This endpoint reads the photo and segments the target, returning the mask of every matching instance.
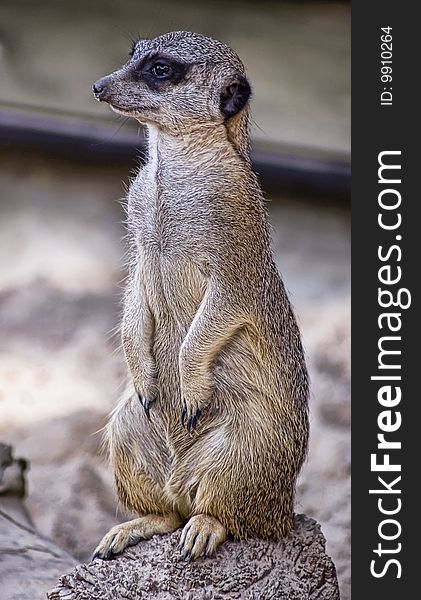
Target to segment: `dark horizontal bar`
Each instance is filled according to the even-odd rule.
[[[72,158],[80,158],[97,161],[130,161],[145,150],[145,138],[140,130],[138,134],[132,130],[118,130],[119,124],[113,128],[103,124],[85,123],[79,119],[53,119],[41,116],[24,115],[0,109],[0,146],[17,147],[29,150],[38,150]],[[264,186],[275,188],[283,187],[312,189],[316,191],[334,194],[347,195],[350,190],[350,167],[349,162],[314,158],[307,158],[302,156],[254,148],[252,155],[254,168],[262,180]]]

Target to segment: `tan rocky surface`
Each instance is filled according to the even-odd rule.
[[[112,600],[127,598],[133,600],[152,598],[159,600],[243,600],[263,599],[292,600],[340,600],[336,574],[332,561],[325,553],[325,541],[318,524],[304,515],[296,515],[295,528],[291,536],[279,543],[256,540],[241,542],[227,541],[213,557],[198,560],[190,563],[181,557],[177,547],[180,537],[180,531],[164,536],[157,536],[125,551],[123,555],[111,561],[96,560],[90,563],[77,566],[74,570],[62,576],[54,589],[48,595],[49,600]]]

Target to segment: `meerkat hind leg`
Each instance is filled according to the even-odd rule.
[[[196,558],[202,555],[208,556],[214,553],[217,547],[227,539],[227,531],[220,521],[214,517],[204,514],[192,516],[185,526],[180,539],[179,548],[184,557],[189,559]]]
[[[160,534],[171,533],[181,525],[181,519],[177,513],[172,513],[164,515],[149,514],[115,526],[105,535],[95,550],[93,555],[93,559],[97,557],[104,559],[110,559],[115,555],[120,553],[127,547],[137,544],[140,540],[149,538],[156,534]]]

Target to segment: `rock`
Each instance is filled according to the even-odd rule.
[[[339,594],[335,566],[325,551],[325,539],[318,524],[304,515],[296,515],[295,520],[295,530],[290,537],[280,542],[271,542],[254,539],[243,542],[229,541],[221,546],[214,557],[200,559],[190,563],[182,558],[177,549],[181,531],[165,536],[156,536],[124,551],[121,555],[110,561],[104,561],[98,558],[91,562],[79,565],[70,572],[60,578],[56,587],[46,595],[51,600],[143,600],[147,599],[166,600],[223,600],[227,599],[258,600],[339,600]]]
[[[1,591],[0,595],[2,600],[34,600],[45,598],[45,593],[54,583],[60,573],[73,567],[76,562],[71,556],[36,531],[22,501],[25,493],[24,473],[27,466],[26,460],[13,458],[12,450],[10,446],[0,443],[0,571]]]
[[[215,556],[189,563],[181,557],[177,549],[181,531],[165,536],[156,536],[124,551],[122,555],[110,561],[97,560],[75,566],[75,559],[36,531],[22,501],[25,493],[24,473],[27,465],[26,460],[13,458],[11,447],[0,443],[0,573],[2,600],[33,600],[44,598],[47,588],[52,590],[46,596],[51,600],[142,600],[146,599],[167,600],[222,600],[226,599],[263,600],[339,600],[339,593],[335,567],[325,550],[325,539],[318,524],[304,515],[296,515],[294,532],[279,543],[254,539],[242,542],[228,541],[219,548]],[[51,588],[61,572],[69,573],[61,576],[55,588]]]

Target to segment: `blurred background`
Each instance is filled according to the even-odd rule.
[[[141,129],[92,99],[91,83],[125,63],[133,39],[155,36],[170,30],[185,29],[216,37],[232,46],[243,59],[253,86],[253,159],[267,199],[273,234],[273,249],[301,325],[312,381],[310,453],[298,485],[297,510],[319,520],[337,568],[343,599],[350,598],[350,406],[349,402],[350,268],[349,160],[350,144],[350,7],[348,2],[272,1],[255,2],[242,0],[205,2],[158,0],[1,0],[0,13],[0,440],[14,445],[17,453],[31,460],[27,505],[38,528],[81,561],[87,559],[103,533],[124,516],[117,514],[111,472],[100,452],[100,429],[117,400],[126,373],[117,335],[124,249],[121,200],[144,143]]]

